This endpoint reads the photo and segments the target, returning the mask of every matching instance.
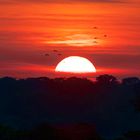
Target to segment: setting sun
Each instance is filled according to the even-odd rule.
[[[63,72],[78,73],[92,73],[96,72],[96,69],[92,63],[87,59],[83,57],[75,56],[71,56],[69,57],[68,57],[64,59],[60,62],[58,64],[56,67],[55,71],[58,72]]]

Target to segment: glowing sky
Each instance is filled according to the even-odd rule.
[[[100,74],[107,73],[116,75],[120,77],[131,76],[140,76],[140,20],[140,0],[0,0],[0,76],[14,76],[18,77],[39,76],[50,76],[52,77],[57,76],[53,71],[55,66],[64,58],[73,55],[77,55],[88,58],[96,67]],[[53,50],[58,50],[58,52],[54,52]],[[48,57],[44,55],[48,53]]]

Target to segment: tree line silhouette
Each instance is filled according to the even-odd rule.
[[[7,77],[0,78],[0,139],[3,140],[62,140],[99,140],[111,138],[121,140],[136,140],[140,139],[140,79],[136,77],[125,78],[120,81],[115,77],[111,75],[99,75],[94,81],[84,78],[78,78],[74,77],[68,78],[58,78],[52,79],[45,77],[36,78],[18,79]]]

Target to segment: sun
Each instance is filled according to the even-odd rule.
[[[96,69],[94,65],[87,59],[83,57],[77,56],[72,56],[68,57],[59,62],[55,69],[56,72],[62,72],[77,73],[95,73],[96,71]]]

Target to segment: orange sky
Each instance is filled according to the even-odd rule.
[[[139,41],[140,33],[140,0],[122,0],[118,1],[110,0],[87,0],[89,1],[79,0],[74,1],[72,0],[52,0],[54,1],[46,0],[28,0],[30,1],[22,0],[0,0],[0,67],[1,65],[0,76],[14,76],[18,77],[39,76],[52,76],[50,77],[58,76],[53,70],[59,61],[68,56],[77,55],[88,58],[96,67],[101,73],[110,73],[119,76],[117,77],[134,76],[140,76],[140,39]],[[59,56],[51,50],[57,49],[63,56]],[[45,53],[50,53],[49,57],[44,56]],[[93,28],[97,26],[97,29]],[[103,36],[107,34],[107,37]]]

